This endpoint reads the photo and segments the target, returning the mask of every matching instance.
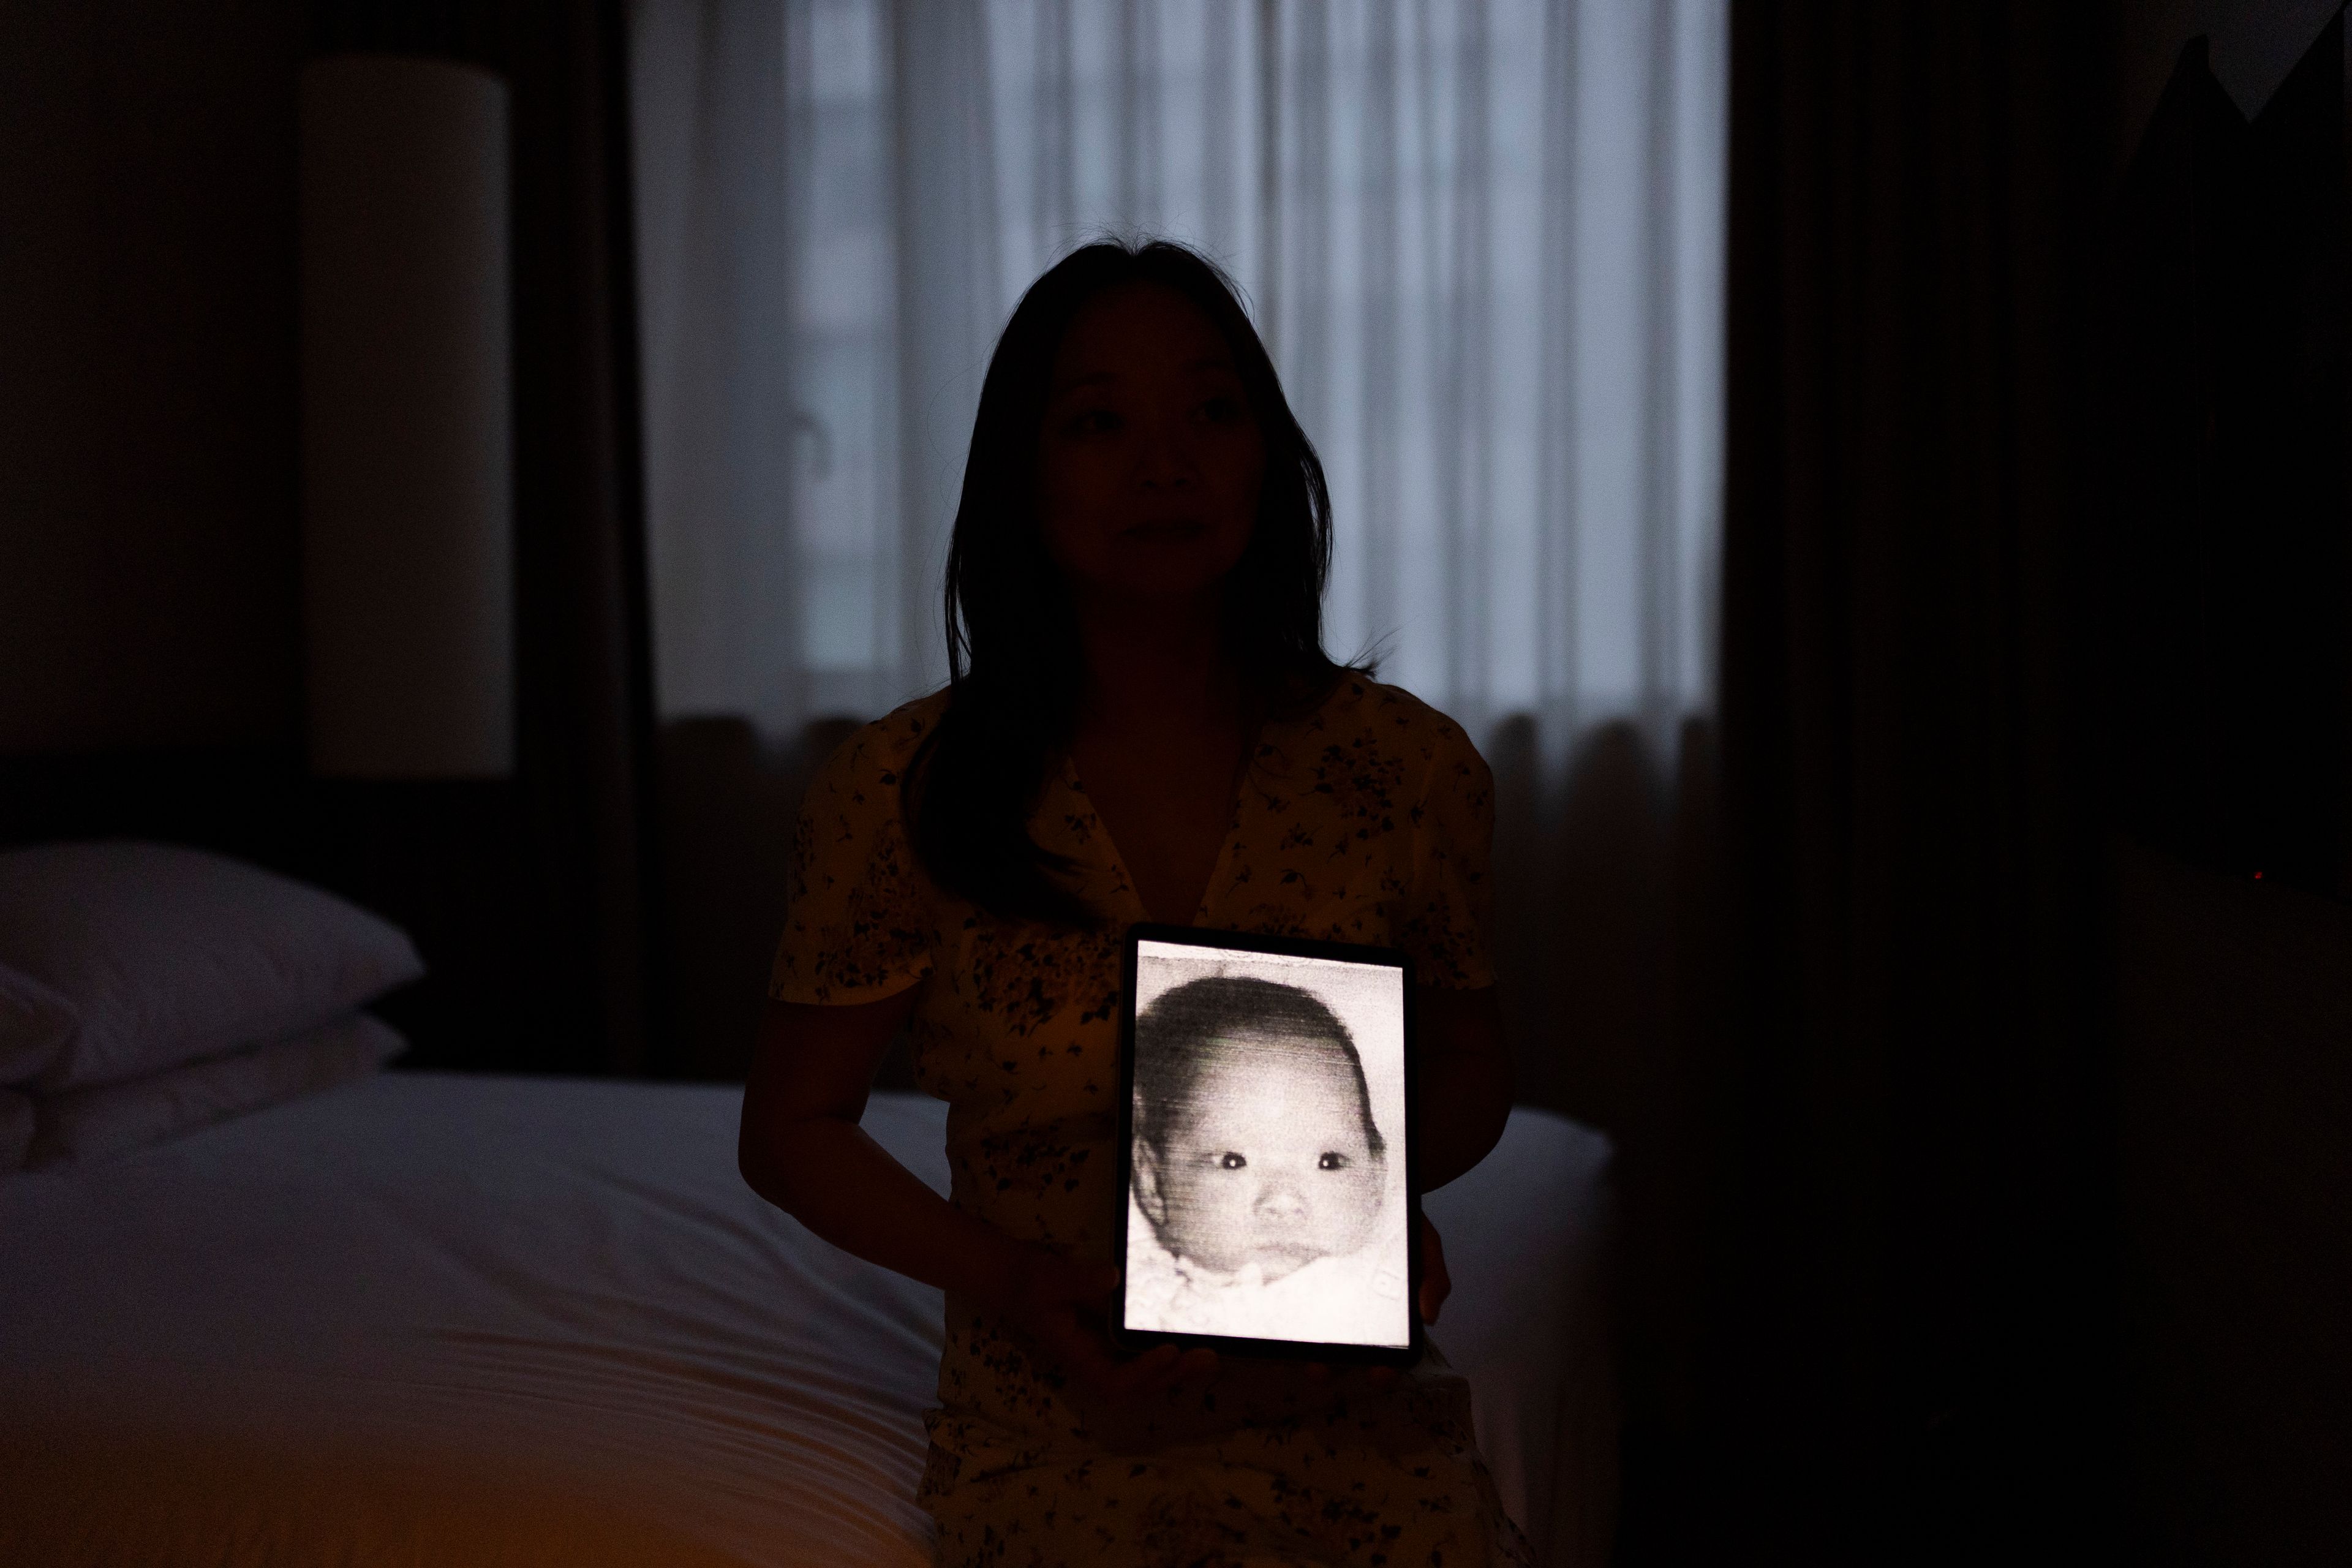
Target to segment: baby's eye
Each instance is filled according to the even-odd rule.
[[[1202,405],[1202,410],[1213,423],[1224,423],[1236,419],[1241,416],[1242,410],[1239,401],[1230,396],[1220,395],[1212,398]]]
[[[1081,413],[1070,422],[1068,428],[1073,434],[1083,436],[1107,432],[1117,427],[1119,418],[1114,411],[1103,408],[1096,408]]]
[[[1244,1156],[1236,1152],[1227,1152],[1220,1159],[1221,1167],[1226,1170],[1237,1170],[1244,1167],[1247,1163]]]
[[[1342,1169],[1349,1163],[1345,1155],[1337,1152],[1324,1152],[1318,1159],[1318,1169],[1328,1171]]]

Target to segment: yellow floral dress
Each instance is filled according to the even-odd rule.
[[[940,1563],[1055,1568],[1064,1564],[1487,1565],[1529,1562],[1526,1540],[1505,1514],[1473,1437],[1467,1384],[1434,1350],[1388,1394],[1334,1397],[1284,1363],[1229,1363],[1215,1382],[1122,1408],[1101,1408],[968,1301],[951,1293],[921,1502],[938,1521]],[[1038,843],[1074,859],[1073,888],[1108,921],[1089,932],[996,918],[932,885],[902,829],[899,784],[915,750],[945,707],[943,692],[903,707],[846,742],[812,784],[800,825],[794,892],[770,990],[782,1000],[845,1005],[921,986],[910,1025],[919,1087],[946,1100],[953,1202],[1019,1237],[1108,1261],[1118,1203],[1115,1136],[1120,934],[1146,914],[1067,760],[1049,780],[1030,826]],[[1248,767],[1233,825],[1194,921],[1199,926],[1404,947],[1423,982],[1465,989],[1492,984],[1484,938],[1492,822],[1490,772],[1457,725],[1401,689],[1349,678],[1309,715],[1267,725]]]

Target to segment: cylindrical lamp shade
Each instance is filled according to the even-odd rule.
[[[306,64],[300,92],[303,533],[310,760],[317,774],[352,777],[480,777],[510,774],[514,757],[514,628],[506,87],[488,72],[451,62],[349,55]]]

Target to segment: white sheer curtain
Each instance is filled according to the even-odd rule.
[[[631,21],[656,678],[666,714],[744,713],[774,732],[826,713],[873,714],[943,679],[939,579],[979,387],[995,336],[1023,289],[1061,254],[1101,232],[1180,237],[1216,256],[1240,281],[1331,483],[1338,541],[1328,614],[1335,653],[1380,648],[1383,673],[1476,727],[1526,712],[1555,752],[1600,720],[1627,719],[1669,747],[1676,721],[1707,703],[1717,515],[1727,0],[638,0]]]

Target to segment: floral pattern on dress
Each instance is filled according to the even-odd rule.
[[[1435,1348],[1386,1395],[1337,1399],[1295,1367],[1274,1363],[1117,1409],[1100,1409],[970,1301],[951,1294],[921,1501],[938,1522],[940,1563],[1047,1568],[1067,1563],[1478,1565],[1528,1563],[1526,1539],[1504,1513],[1472,1435],[1468,1387]],[[869,1001],[919,984],[911,1026],[918,1087],[948,1101],[951,1202],[1020,1237],[1108,1261],[1119,1204],[1115,1142],[1120,936],[1146,913],[1067,759],[1049,776],[1030,824],[1038,844],[1070,858],[1067,886],[1105,919],[1086,931],[996,917],[936,888],[915,859],[900,816],[898,779],[947,700],[943,692],[902,708],[845,742],[811,786],[800,828],[793,904],[770,988],[782,1000],[838,1004]],[[1486,765],[1456,725],[1404,691],[1350,677],[1307,716],[1267,725],[1254,753],[1199,918],[1203,927],[1403,947],[1424,983],[1468,989],[1493,984],[1486,949],[1493,789]]]

